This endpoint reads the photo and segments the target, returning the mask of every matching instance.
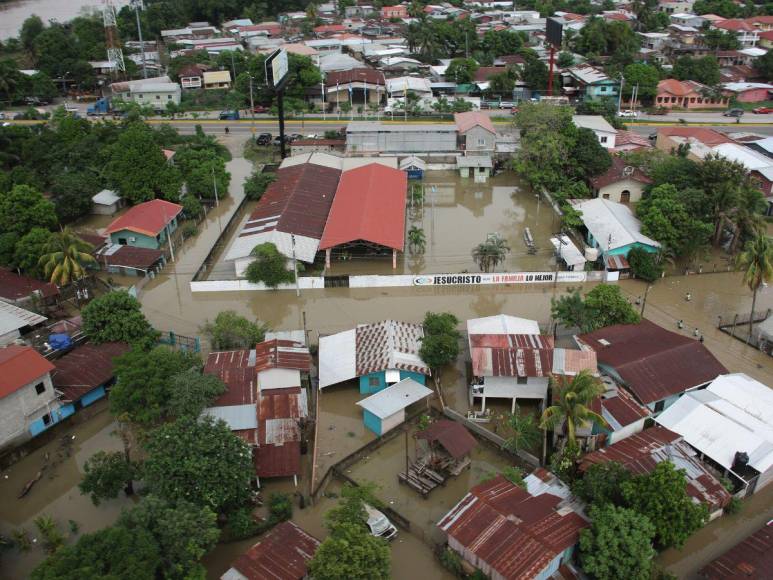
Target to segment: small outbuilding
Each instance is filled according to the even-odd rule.
[[[399,170],[406,172],[408,179],[422,179],[428,165],[423,160],[416,156],[410,156],[401,160],[399,164]]]
[[[117,211],[125,206],[125,203],[122,197],[112,190],[104,189],[92,197],[92,214],[101,215],[114,215]]]
[[[405,379],[356,403],[363,408],[363,419],[366,427],[379,436],[405,422],[405,409],[431,395],[433,391],[409,378]]]
[[[577,270],[582,270],[586,262],[584,255],[576,246],[572,240],[566,234],[561,235],[549,238],[551,243],[555,249],[557,259],[563,261],[566,265],[568,270],[572,271]]]
[[[486,183],[491,174],[493,166],[492,158],[488,155],[475,155],[461,156],[457,157],[457,167],[461,178],[467,178],[472,177],[475,183]]]

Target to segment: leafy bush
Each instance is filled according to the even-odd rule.
[[[641,248],[632,248],[629,253],[627,259],[631,267],[633,274],[638,278],[651,283],[660,278],[662,271],[662,266],[656,262],[655,255]]]

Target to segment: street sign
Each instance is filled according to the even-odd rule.
[[[267,57],[265,63],[266,81],[268,85],[276,89],[281,89],[287,76],[289,69],[288,56],[286,51],[282,49],[277,49]]]

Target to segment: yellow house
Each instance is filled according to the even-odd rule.
[[[211,71],[203,73],[203,83],[205,89],[223,89],[228,90],[231,86],[231,76],[230,71],[225,70],[221,71]]]

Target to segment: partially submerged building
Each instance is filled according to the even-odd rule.
[[[105,231],[105,235],[110,237],[111,244],[124,245],[157,250],[167,243],[169,236],[178,228],[178,218],[184,208],[178,204],[159,199],[155,199],[135,206],[109,224]]]
[[[769,576],[770,572],[773,568],[773,520],[770,520],[755,532],[722,554],[700,570],[699,577],[708,580],[736,580],[741,578],[756,579],[761,580]]]
[[[406,409],[432,395],[432,391],[423,385],[410,378],[406,378],[356,403],[363,409],[363,420],[365,427],[377,435],[380,436],[403,423],[405,419]]]
[[[347,144],[346,150],[348,154],[374,154],[449,153],[458,151],[456,126],[447,124],[383,124],[379,122],[366,122],[358,121],[347,124],[346,136]]]

